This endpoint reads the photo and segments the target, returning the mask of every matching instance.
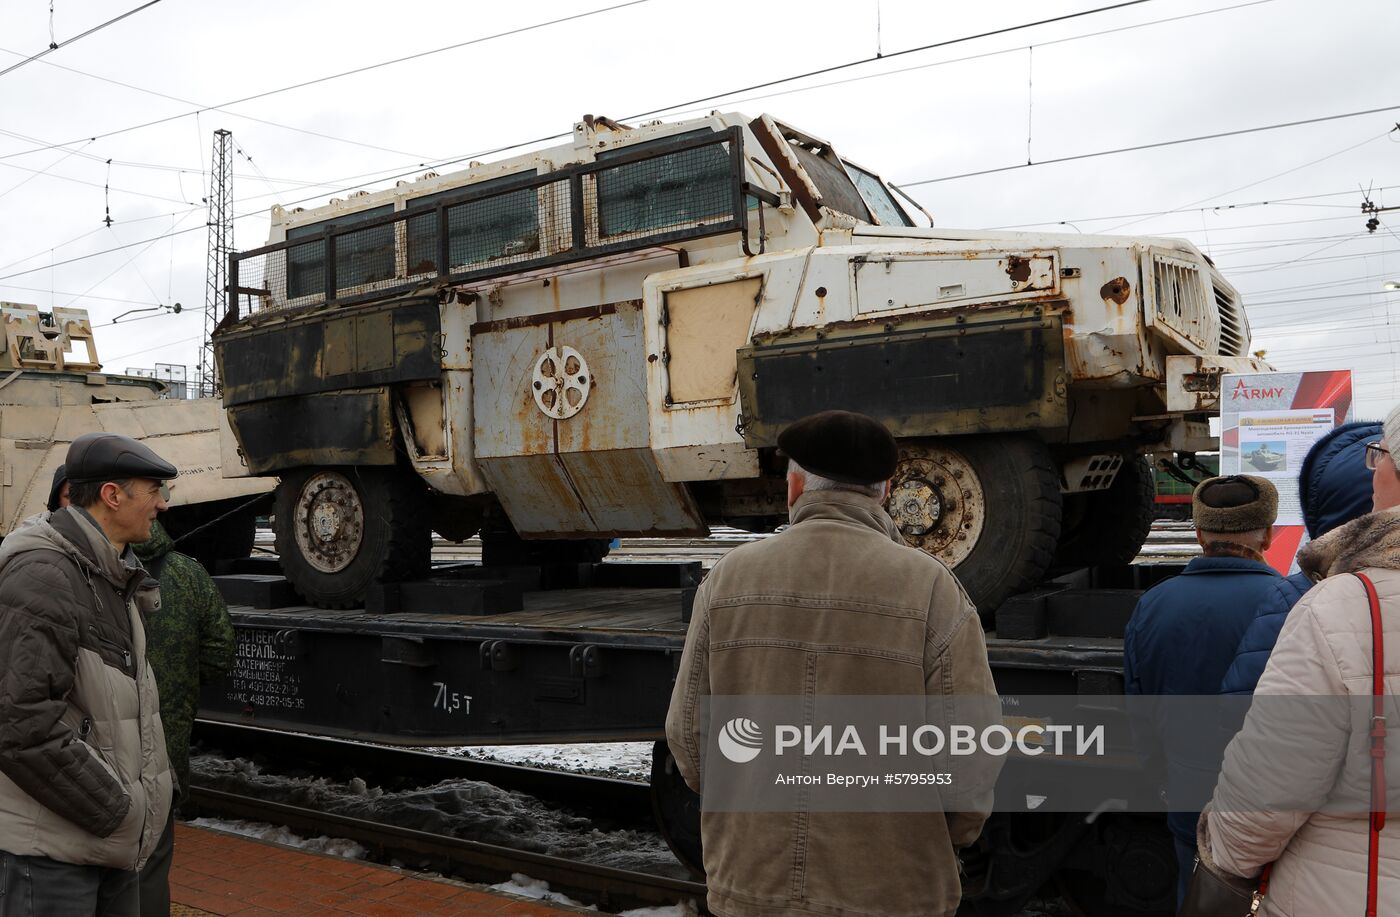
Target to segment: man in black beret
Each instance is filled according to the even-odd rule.
[[[129,546],[148,539],[156,514],[165,507],[165,482],[178,471],[140,442],[120,434],[100,433],[78,436],[65,457],[69,505],[27,520],[0,543],[0,886],[9,900],[27,902],[35,913],[94,914],[134,917],[139,913],[137,874],[165,828],[171,800],[172,781],[159,713],[157,684],[148,663],[140,602],[149,579]]]
[[[681,774],[692,789],[702,791],[701,753],[711,732],[701,708],[707,697],[895,695],[916,698],[917,710],[938,709],[927,698],[957,694],[963,711],[971,697],[980,719],[973,728],[1001,722],[978,614],[955,578],[940,561],[904,544],[883,505],[899,459],[895,438],[876,420],[848,411],[827,411],[798,420],[779,434],[779,448],[788,460],[787,489],[791,526],[773,537],[737,548],[720,560],[698,590],[667,719],[667,740]],[[961,895],[957,850],[975,841],[987,814],[1000,758],[958,775],[958,797],[975,801],[971,811],[830,812],[815,804],[799,812],[702,812],[702,833],[710,910],[722,915],[870,913],[935,917],[955,914]]]
[[[1269,609],[1285,612],[1301,597],[1300,588],[1266,564],[1263,553],[1271,545],[1279,492],[1266,477],[1231,475],[1207,479],[1193,492],[1193,519],[1204,555],[1191,560],[1182,573],[1153,587],[1140,599],[1127,626],[1124,639],[1125,692],[1150,698],[1135,705],[1134,735],[1139,754],[1161,782],[1167,801],[1175,809],[1167,817],[1178,855],[1178,899],[1182,899],[1195,861],[1198,813],[1210,797],[1230,733],[1222,730],[1207,742],[1195,708],[1156,703],[1152,697],[1216,695],[1234,659],[1237,646],[1256,614]]]

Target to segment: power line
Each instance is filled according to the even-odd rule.
[[[202,335],[195,335],[190,337],[182,338],[178,340],[170,341],[152,345],[139,350],[108,358],[106,363],[116,363],[134,356],[145,354],[151,351],[199,340]]]
[[[0,162],[0,167],[15,169],[31,173],[32,177],[44,176],[50,178],[98,188],[108,188],[107,185],[57,173],[48,172],[57,162],[44,169],[34,169],[14,163]],[[170,198],[159,195],[112,186],[108,190],[113,192],[156,200],[169,203],[192,203],[185,200]],[[67,149],[65,147],[54,149]]]
[[[118,16],[104,22],[62,42],[51,42],[46,49],[7,68],[0,70],[0,77],[46,56],[54,51],[78,41],[127,18],[160,2],[160,0],[149,0],[147,2]]]
[[[1226,191],[1188,202],[1175,209],[1174,212],[1245,190],[1326,161],[1376,141],[1390,134],[1393,128],[1380,134],[1344,148],[1274,174]],[[1109,228],[1107,232],[1113,232],[1135,224],[1142,220],[1135,220]]]
[[[1251,309],[1259,307],[1307,303],[1371,296],[1380,297],[1385,295],[1381,290],[1358,292],[1311,297],[1255,302],[1250,302],[1246,305]]]
[[[94,295],[90,293],[76,293],[69,291],[59,291],[46,288],[36,288],[4,283],[0,287],[31,292],[49,293],[54,296],[63,296],[106,301],[125,304],[144,305],[160,305],[161,303],[151,301],[107,296]]]
[[[177,120],[200,112],[225,108],[244,103],[405,62],[502,38],[516,35],[629,7],[649,3],[653,0],[629,0],[618,4],[528,25],[344,71],[257,93],[221,103],[94,135],[89,139],[98,140]],[[73,141],[45,146],[0,156],[5,159],[59,147],[65,147],[89,138],[79,138]],[[1129,0],[1126,6],[1150,0]]]
[[[1236,265],[1228,271],[1232,277],[1247,274],[1259,273],[1324,263],[1331,263],[1354,260],[1360,258],[1367,258],[1391,256],[1400,254],[1400,250],[1383,250],[1379,252],[1367,252],[1318,258],[1302,258],[1296,259],[1281,267],[1277,262],[1259,263],[1243,265]]]
[[[623,120],[638,119],[680,108],[692,106],[772,86],[836,72],[858,66],[989,37],[1085,17],[1142,4],[1152,0],[1127,0],[1115,4],[982,32],[927,44],[881,55],[875,55],[727,91],[699,97],[683,102],[628,115]]]
[[[83,255],[41,266],[0,276],[0,281],[6,280],[59,266],[63,266],[125,249],[158,241],[187,233],[206,230],[206,226],[201,225],[169,232],[146,239],[120,245],[104,250]]]
[[[901,187],[907,188],[1046,165],[1057,164],[1131,152],[1168,147],[1177,145],[1230,137],[1326,122],[1393,111],[1400,108],[1398,104],[1378,108],[1227,131],[1113,149],[1054,158],[1031,163],[1025,163],[915,181],[899,183]]]
[[[198,102],[75,68],[44,60],[45,65],[85,77],[186,105],[198,106],[201,110],[220,111],[228,115],[272,127],[378,151],[419,158],[429,158],[422,154],[409,152],[381,146],[252,116],[215,107],[203,106]],[[1,47],[0,52],[18,55],[18,53]],[[45,141],[32,141],[40,144]]]
[[[1028,50],[1033,47],[1039,48],[1189,19],[1274,2],[1274,0],[1252,0],[1239,4],[1106,29],[1038,42],[1034,45],[1025,45],[1002,49],[837,80],[770,93],[748,96],[731,100],[725,104],[737,105],[869,80],[919,71],[952,64],[967,62]],[[679,106],[656,110],[683,114],[704,108],[676,110]],[[883,60],[896,55],[888,54],[865,60]]]
[[[1267,206],[1278,206],[1285,205],[1331,207],[1356,212],[1357,208],[1351,205],[1304,204],[1299,202],[1315,200],[1321,198],[1357,195],[1356,188],[1342,191],[1273,198],[1267,200],[1215,205],[1187,210],[1180,209],[1138,213],[1076,218],[1072,220],[1051,220],[1019,224],[1008,224],[987,229],[1011,230],[1050,225],[1064,225],[1070,223],[1083,223],[1142,217],[1161,216],[1184,212],[1213,212]],[[1373,189],[1373,193],[1400,188],[1400,186],[1386,186]]]

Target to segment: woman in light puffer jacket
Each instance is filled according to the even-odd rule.
[[[1256,877],[1264,865],[1273,863],[1262,915],[1363,915],[1366,897],[1371,773],[1369,718],[1373,681],[1371,616],[1365,589],[1352,573],[1363,572],[1375,582],[1383,613],[1385,694],[1400,694],[1400,474],[1389,450],[1400,445],[1399,406],[1385,419],[1383,440],[1372,447],[1374,511],[1339,528],[1307,546],[1298,559],[1303,570],[1319,582],[1291,611],[1258,685],[1245,725],[1228,747],[1214,797],[1201,822],[1202,857],[1226,873]],[[1381,913],[1400,913],[1400,810],[1391,816],[1396,826],[1380,835],[1378,886]],[[1388,696],[1387,782],[1394,800],[1400,787],[1400,710]]]

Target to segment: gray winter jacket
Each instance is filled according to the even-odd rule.
[[[40,856],[67,863],[133,869],[143,866],[165,826],[173,784],[160,721],[156,682],[146,660],[145,634],[136,598],[147,575],[129,551],[121,558],[90,515],[74,507],[28,519],[0,543],[0,850],[19,855]]]

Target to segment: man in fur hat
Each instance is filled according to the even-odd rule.
[[[1127,626],[1124,639],[1125,692],[1131,695],[1215,695],[1231,663],[1242,636],[1261,608],[1276,607],[1285,613],[1301,596],[1298,588],[1264,562],[1263,552],[1270,546],[1279,497],[1275,486],[1263,477],[1232,475],[1203,481],[1193,494],[1193,517],[1203,555],[1192,560],[1181,575],[1160,583],[1141,598]],[[1178,706],[1135,703],[1134,734],[1140,756],[1163,785],[1169,806],[1168,825],[1174,837],[1179,867],[1179,898],[1184,893],[1196,855],[1196,826],[1202,805],[1209,799],[1228,735],[1223,733],[1217,742],[1200,741],[1201,725],[1191,712]]]
[[[1384,740],[1387,764],[1400,754],[1400,733],[1394,718],[1372,721],[1368,715],[1376,655],[1381,657],[1384,695],[1400,694],[1400,474],[1395,457],[1400,445],[1400,405],[1387,414],[1381,435],[1365,443],[1365,466],[1371,470],[1373,511],[1337,528],[1307,545],[1298,556],[1300,568],[1317,583],[1288,615],[1258,684],[1244,725],[1229,746],[1210,807],[1201,826],[1206,848],[1201,860],[1230,875],[1252,878],[1272,862],[1264,913],[1297,915],[1363,913],[1369,887],[1374,880],[1380,913],[1394,913],[1400,904],[1400,853],[1389,830],[1379,834],[1372,854],[1373,735]],[[1374,584],[1380,606],[1381,646],[1375,643],[1369,598],[1361,580],[1353,574],[1365,574]],[[1337,699],[1300,707],[1297,697]],[[1380,805],[1396,816],[1393,791]],[[1390,696],[1385,709],[1395,709]]]

